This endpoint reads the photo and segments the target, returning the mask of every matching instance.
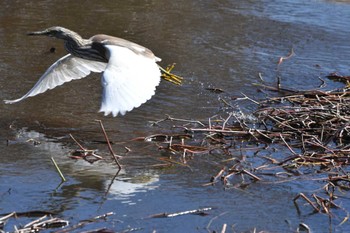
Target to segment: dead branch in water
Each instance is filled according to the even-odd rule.
[[[168,116],[164,119],[156,122],[158,126],[171,121],[172,132],[144,137],[146,141],[155,142],[159,149],[171,152],[172,161],[176,154],[182,163],[188,164],[184,158],[194,158],[199,155],[212,154],[230,157],[217,165],[217,172],[205,186],[221,184],[226,188],[230,187],[243,189],[254,182],[276,183],[296,180],[290,176],[298,176],[312,174],[325,174],[324,181],[342,190],[350,190],[350,176],[344,167],[350,166],[350,92],[346,87],[340,90],[326,91],[316,89],[303,91],[291,89],[273,85],[259,84],[259,88],[280,93],[281,95],[261,100],[254,100],[243,94],[244,98],[235,98],[235,102],[247,99],[256,104],[257,110],[250,116],[235,112],[229,113],[227,117],[217,116],[208,119],[207,123],[202,120],[187,120]],[[315,211],[332,216],[331,209],[338,208],[331,196],[327,199],[312,193],[313,202],[306,194],[300,193],[295,200],[301,198],[310,204]],[[258,148],[251,158],[247,158],[247,152],[252,145]],[[280,60],[279,64],[293,55],[293,50],[290,55]],[[256,160],[264,161],[255,168]],[[347,220],[346,216],[343,221]]]

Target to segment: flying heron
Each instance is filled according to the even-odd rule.
[[[103,72],[102,77],[102,82],[103,90],[100,111],[107,115],[111,114],[116,117],[119,113],[123,115],[128,111],[138,107],[150,99],[155,94],[155,90],[159,83],[162,77],[166,80],[177,84],[181,83],[181,78],[168,72],[156,64],[162,59],[155,56],[152,51],[138,44],[119,38],[102,34],[95,35],[88,39],[84,39],[77,33],[62,27],[56,26],[45,29],[44,31],[31,32],[27,35],[44,35],[64,40],[65,48],[69,53],[58,60],[48,68],[31,90],[19,99],[11,100],[5,100],[5,104],[11,104],[19,102],[29,97],[37,95],[62,84],[70,81],[83,78],[87,76],[92,72]],[[161,71],[165,72],[165,76],[161,75]]]

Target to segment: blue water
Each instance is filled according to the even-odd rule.
[[[15,1],[2,1],[0,5],[0,66],[2,73],[0,80],[0,99],[17,98],[29,90],[46,68],[65,53],[61,41],[45,38],[31,38],[24,35],[28,31],[38,30],[54,25],[61,25],[81,33],[85,37],[100,33],[116,35],[147,46],[163,59],[162,66],[176,62],[175,72],[185,77],[184,86],[178,87],[163,82],[158,88],[156,95],[148,102],[125,116],[116,118],[104,117],[98,112],[101,87],[98,75],[65,85],[16,105],[0,105],[0,151],[0,213],[42,210],[56,212],[57,216],[69,221],[71,226],[85,219],[109,212],[115,212],[104,221],[87,224],[75,232],[105,227],[117,231],[136,229],[140,232],[196,232],[221,231],[223,224],[227,224],[227,232],[250,232],[254,230],[274,232],[295,232],[301,222],[307,224],[313,232],[346,232],[350,230],[348,223],[339,226],[350,207],[348,194],[344,192],[337,201],[345,210],[332,210],[335,217],[330,220],[326,214],[316,213],[302,199],[298,200],[300,213],[292,201],[300,193],[325,195],[322,189],[326,175],[314,174],[306,176],[277,178],[261,175],[264,181],[256,182],[245,181],[250,184],[245,188],[234,187],[242,181],[237,177],[231,180],[231,185],[224,187],[220,182],[213,186],[204,185],[223,167],[233,165],[223,160],[232,158],[223,154],[214,155],[202,154],[188,160],[188,167],[174,162],[169,166],[159,166],[171,157],[176,162],[180,162],[180,155],[159,150],[156,144],[132,139],[158,133],[173,132],[172,124],[184,124],[176,121],[151,127],[150,122],[165,118],[166,114],[176,118],[200,120],[207,123],[208,118],[216,114],[224,114],[233,110],[223,104],[222,99],[239,106],[247,115],[257,107],[250,101],[235,102],[230,97],[245,94],[253,98],[263,98],[266,94],[258,92],[252,83],[259,82],[259,72],[267,83],[274,84],[277,76],[281,76],[282,86],[299,89],[315,89],[321,84],[320,78],[326,82],[326,89],[341,87],[342,83],[335,83],[325,78],[328,73],[335,71],[349,76],[350,45],[349,41],[350,19],[350,4],[332,1],[137,1],[100,1],[96,2],[76,1],[43,1],[39,3],[23,3]],[[70,132],[86,147],[97,150],[106,160],[90,164],[83,160],[69,159],[70,152],[78,148],[69,137]],[[95,143],[104,139],[96,119],[102,119],[117,154],[124,156],[121,162],[124,168],[114,180],[116,168],[105,144]],[[277,153],[271,155],[269,151],[255,155],[253,151],[234,151],[232,157],[247,156],[247,166],[260,166],[267,162],[259,155],[283,157],[291,154],[278,147]],[[154,214],[186,211],[206,207],[213,207],[206,216],[188,215],[171,218],[149,218]],[[6,223],[5,231],[13,231],[13,226],[27,223],[34,218],[20,218]],[[63,184],[52,163],[50,157],[55,158],[67,180]],[[277,66],[280,56],[287,56],[293,47],[296,56]],[[207,87],[223,88],[226,93],[218,94],[207,91]],[[56,47],[56,53],[47,53],[51,47]],[[132,149],[127,154],[124,146]],[[36,146],[32,139],[41,143]]]

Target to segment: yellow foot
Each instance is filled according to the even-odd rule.
[[[173,65],[168,65],[165,69],[158,65],[161,71],[162,71],[161,78],[163,78],[165,80],[177,85],[181,85],[182,83],[183,78],[174,74],[170,73],[173,69],[175,67],[175,63],[171,64]]]

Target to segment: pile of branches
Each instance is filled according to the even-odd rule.
[[[181,130],[185,134],[153,135],[144,138],[149,141],[162,141],[170,144],[167,148],[175,152],[198,153],[204,153],[219,149],[226,151],[232,147],[232,140],[242,140],[266,145],[278,144],[286,146],[293,155],[277,163],[281,165],[291,161],[301,165],[319,164],[325,166],[331,165],[333,166],[350,164],[350,90],[344,89],[335,91],[288,91],[293,93],[278,97],[268,98],[261,101],[253,101],[259,106],[252,116],[248,117],[233,112],[226,118],[219,117],[211,118],[208,123],[173,118],[169,116],[167,118],[153,123],[158,124],[165,121],[185,122],[181,125],[177,124],[173,128]],[[181,144],[175,143],[177,138],[182,140]],[[199,138],[199,133],[205,137]]]
[[[169,151],[175,155],[179,155],[180,163],[188,167],[189,161],[199,154],[212,154],[229,156],[217,163],[219,171],[211,177],[210,182],[203,185],[213,185],[217,183],[223,183],[225,187],[243,188],[254,182],[271,182],[271,177],[293,179],[288,177],[312,174],[326,174],[319,179],[327,184],[323,187],[326,197],[321,197],[313,194],[308,197],[301,192],[294,200],[302,198],[312,206],[314,210],[319,212],[330,213],[330,208],[338,206],[334,203],[334,192],[337,187],[344,190],[350,190],[350,175],[347,168],[350,163],[350,91],[346,88],[341,90],[327,91],[316,90],[306,91],[297,91],[261,85],[266,90],[278,91],[279,96],[264,99],[259,101],[251,99],[246,96],[237,100],[248,99],[257,104],[258,108],[252,115],[246,115],[232,111],[227,117],[217,116],[211,118],[205,123],[195,120],[178,119],[169,116],[165,119],[155,122],[158,126],[167,122],[171,122],[173,128],[167,133],[147,136],[144,140],[156,142],[160,149]],[[237,177],[242,180],[237,182]],[[255,154],[248,159],[249,155]]]
[[[280,97],[271,98],[260,102],[260,109],[255,112],[259,125],[264,127],[264,137],[272,142],[281,141],[287,146],[293,155],[288,161],[292,160],[299,164],[307,165],[317,163],[325,167],[329,165],[335,166],[340,165],[347,165],[350,163],[349,159],[350,149],[350,91],[346,89],[326,92],[322,91],[310,91],[300,92]],[[299,148],[298,153],[292,148]]]

